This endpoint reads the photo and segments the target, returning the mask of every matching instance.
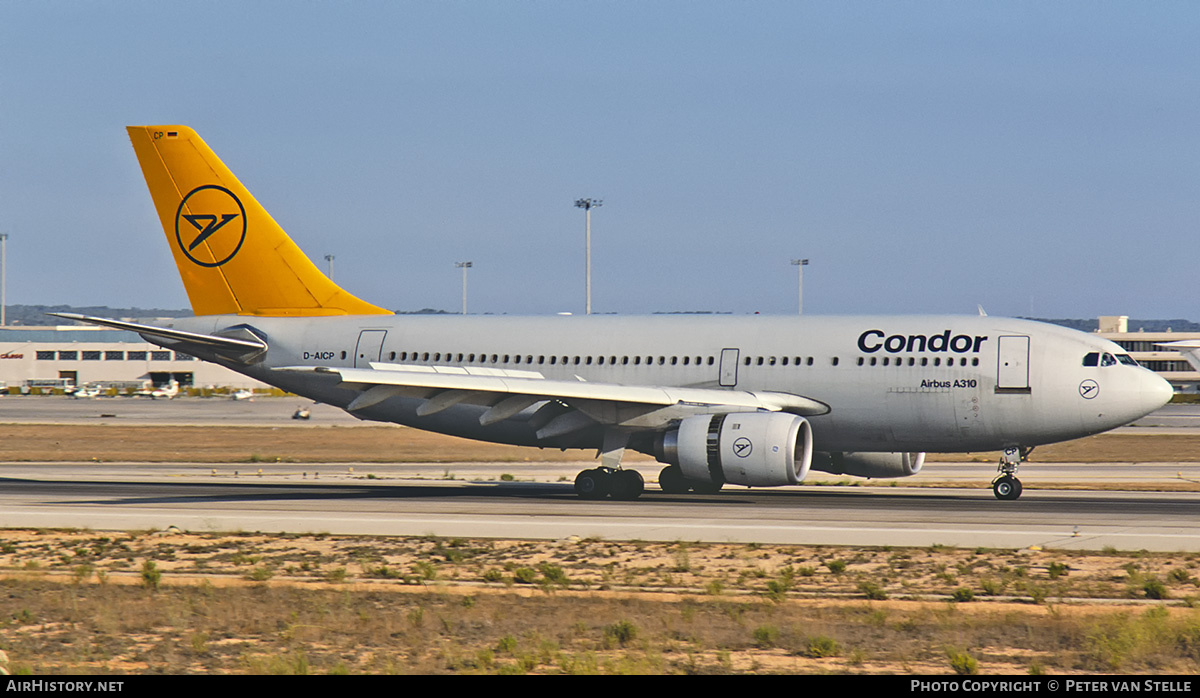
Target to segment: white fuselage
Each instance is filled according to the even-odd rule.
[[[549,379],[647,386],[678,386],[792,393],[829,405],[828,414],[810,417],[816,449],[823,451],[979,451],[1050,443],[1102,432],[1132,421],[1162,406],[1172,394],[1169,384],[1148,369],[1126,364],[1084,366],[1088,353],[1119,355],[1124,351],[1112,342],[1084,333],[1032,321],[986,316],[933,316],[791,317],[698,315],[509,317],[505,316],[400,316],[309,318],[206,316],[177,320],[172,327],[200,333],[218,333],[231,326],[246,325],[265,338],[270,348],[261,361],[248,367],[220,361],[258,379],[315,400],[345,407],[358,393],[340,386],[337,377],[273,370],[294,366],[365,367],[370,363],[501,368],[535,372]],[[536,406],[498,424],[480,426],[482,407],[463,404],[424,418],[416,414],[422,399],[398,396],[357,414],[361,417],[494,442],[586,448],[598,447],[593,438],[548,444],[539,441],[526,423]]]

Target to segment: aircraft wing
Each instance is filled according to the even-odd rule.
[[[645,386],[549,379],[536,372],[476,367],[423,366],[371,363],[371,368],[289,367],[280,370],[338,374],[343,385],[362,392],[345,408],[353,413],[398,395],[425,399],[416,411],[419,416],[431,415],[463,402],[489,407],[479,418],[482,425],[498,422],[539,403],[556,403],[564,407],[536,432],[539,438],[548,439],[596,424],[633,429],[660,429],[673,421],[692,415],[731,412],[784,411],[808,417],[829,412],[829,405],[795,394],[766,391],[743,391],[705,388]]]

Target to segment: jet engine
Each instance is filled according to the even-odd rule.
[[[893,452],[815,452],[811,464],[811,469],[839,475],[843,474],[868,478],[895,478],[912,476],[920,471],[924,463],[925,453]]]
[[[785,413],[732,413],[687,417],[680,422],[678,429],[664,434],[658,453],[660,460],[680,467],[683,476],[689,480],[720,485],[727,483],[750,486],[777,486],[798,484],[807,476],[813,452],[811,425],[802,417]]]

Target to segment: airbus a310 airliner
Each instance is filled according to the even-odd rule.
[[[799,484],[812,470],[870,478],[899,478],[919,473],[926,452],[1004,451],[993,486],[997,499],[1015,500],[1023,491],[1015,471],[1032,447],[1104,432],[1161,408],[1173,394],[1169,383],[1129,358],[1117,344],[1087,334],[1038,322],[983,316],[745,317],[725,316],[563,316],[541,317],[399,316],[355,297],[323,275],[196,133],[185,126],[136,126],[127,128],[195,315],[160,327],[69,314],[65,317],[136,332],[152,343],[191,354],[291,392],[344,409],[358,417],[496,443],[599,451],[600,466],[579,472],[574,487],[582,498],[636,499],[645,489],[641,474],[620,464],[626,448],[650,454],[666,465],[657,478],[663,493],[716,492],[725,484],[761,487]]]

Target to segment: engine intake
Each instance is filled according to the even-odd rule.
[[[716,484],[727,483],[750,486],[775,486],[800,484],[808,474],[813,452],[811,425],[802,417],[785,413],[733,413],[729,414],[692,416],[682,420],[677,430],[665,434],[659,456],[661,461],[678,465],[687,479]]]
[[[893,452],[817,452],[812,456],[811,469],[838,475],[843,474],[868,478],[895,478],[912,476],[920,471],[924,463],[925,453]]]

